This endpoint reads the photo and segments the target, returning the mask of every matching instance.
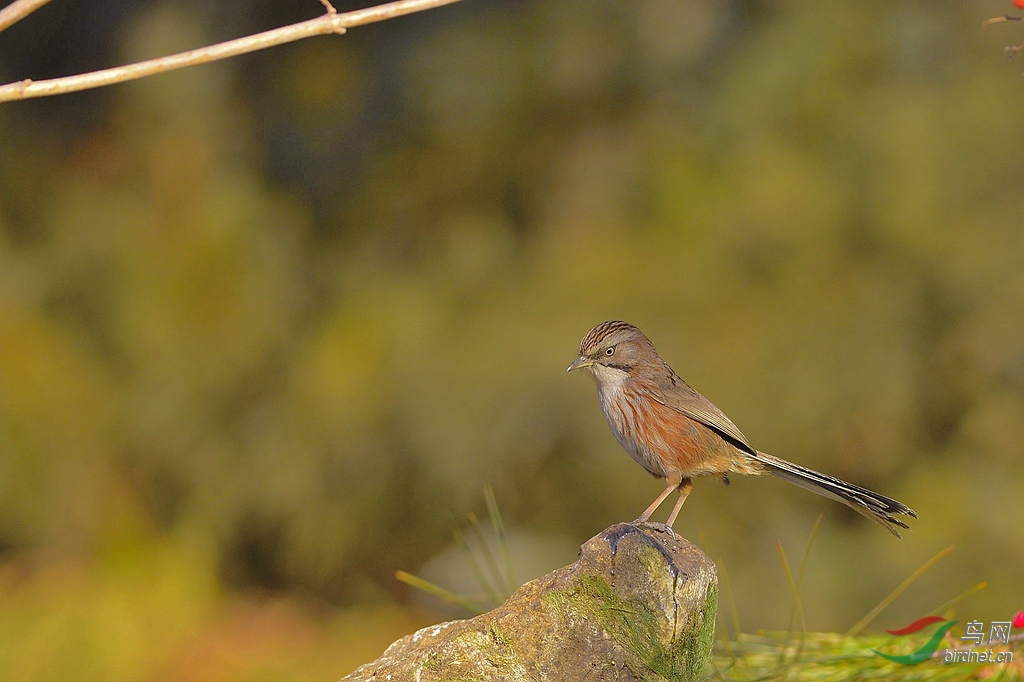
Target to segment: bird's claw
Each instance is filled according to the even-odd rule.
[[[637,519],[633,523],[634,525],[641,526],[647,526],[659,531],[667,533],[673,538],[677,538],[676,537],[673,527],[665,523]]]

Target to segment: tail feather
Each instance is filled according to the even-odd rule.
[[[908,524],[892,515],[899,514],[917,518],[917,514],[907,506],[893,499],[836,478],[803,467],[774,456],[758,451],[753,458],[765,467],[768,472],[804,489],[845,504],[861,514],[885,527],[897,537],[901,537],[895,526],[909,530]]]

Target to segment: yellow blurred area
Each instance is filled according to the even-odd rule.
[[[228,594],[218,586],[214,554],[200,534],[181,532],[171,535],[157,534],[145,526],[138,508],[120,499],[111,526],[103,530],[102,546],[89,557],[40,551],[5,562],[0,570],[0,668],[10,680],[58,680],[72,678],[95,680],[315,680],[336,678],[375,657],[393,640],[427,623],[387,600],[339,609],[314,601],[271,595]]]

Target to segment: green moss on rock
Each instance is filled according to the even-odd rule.
[[[362,667],[345,680],[370,682],[500,680],[509,682],[547,680],[570,682],[586,680],[673,682],[697,680],[710,657],[717,603],[717,578],[714,565],[700,550],[684,540],[656,528],[620,523],[585,543],[576,562],[523,586],[501,607],[470,620],[447,623],[424,629],[393,644],[378,661]]]

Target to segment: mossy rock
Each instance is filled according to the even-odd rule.
[[[710,657],[717,606],[717,574],[713,562],[694,545],[659,526],[616,524],[584,544],[576,562],[520,587],[501,607],[471,619],[449,622],[425,628],[394,643],[378,660],[361,667],[343,680],[386,682],[480,681],[599,680],[696,681]]]

